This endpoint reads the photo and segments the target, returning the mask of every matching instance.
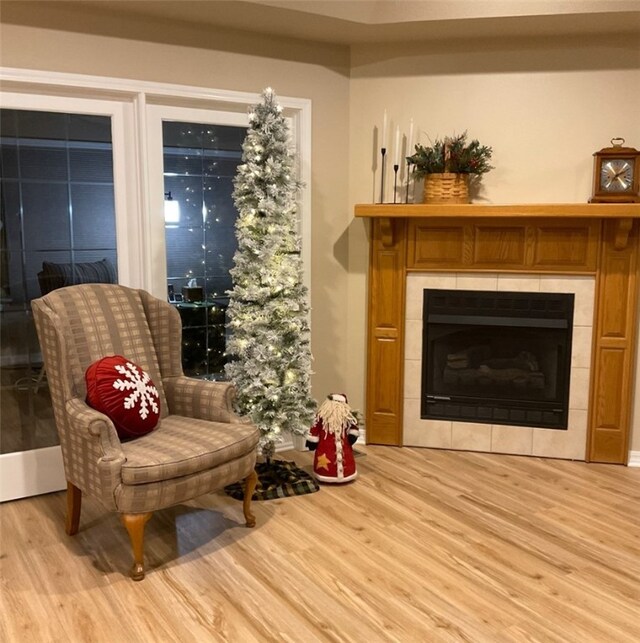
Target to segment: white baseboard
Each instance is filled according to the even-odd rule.
[[[630,451],[629,455],[628,466],[631,467],[640,467],[640,451]]]
[[[67,487],[60,445],[26,451],[3,454],[0,458],[0,502],[4,502],[65,489]]]

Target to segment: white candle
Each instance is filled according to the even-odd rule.
[[[414,151],[413,148],[414,123],[413,118],[412,117],[410,121],[409,135],[407,141],[407,154],[408,156],[412,155]]]
[[[381,142],[380,147],[382,148],[386,148],[387,128],[387,111],[385,108],[384,112],[382,129],[381,138]]]
[[[394,151],[394,165],[399,165],[400,153],[400,131],[399,126],[396,126],[395,146]]]

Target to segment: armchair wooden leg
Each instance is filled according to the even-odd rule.
[[[143,551],[144,547],[144,533],[145,525],[152,516],[152,512],[147,513],[133,514],[120,514],[121,520],[128,532],[133,550],[134,560],[130,575],[135,582],[143,579],[145,575]]]
[[[251,528],[255,526],[256,522],[255,516],[251,512],[250,508],[252,496],[258,481],[258,477],[254,468],[244,481],[244,487],[243,510],[247,527]]]
[[[74,535],[78,532],[81,509],[82,491],[70,482],[67,480],[67,511],[65,527],[66,533],[71,536]]]

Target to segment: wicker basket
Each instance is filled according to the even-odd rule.
[[[424,195],[423,199],[424,203],[469,203],[469,174],[447,173],[434,173],[425,175],[424,184]]]

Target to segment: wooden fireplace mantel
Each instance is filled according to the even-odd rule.
[[[368,295],[367,438],[369,443],[402,445],[406,274],[410,272],[454,271],[576,275],[593,275],[596,279],[596,291],[586,460],[595,462],[626,463],[628,457],[637,326],[638,273],[640,250],[640,203],[612,204],[523,204],[501,205],[469,204],[361,204],[355,206],[355,216],[371,218],[369,289]]]
[[[466,217],[483,217],[517,219],[560,217],[567,219],[571,218],[612,219],[616,221],[618,244],[625,243],[634,218],[640,218],[640,203],[620,203],[610,204],[599,203],[595,204],[445,204],[441,205],[427,204],[360,204],[355,206],[355,216],[373,218],[381,221],[384,234],[383,240],[392,244],[393,219],[406,219],[430,217],[444,219]]]

